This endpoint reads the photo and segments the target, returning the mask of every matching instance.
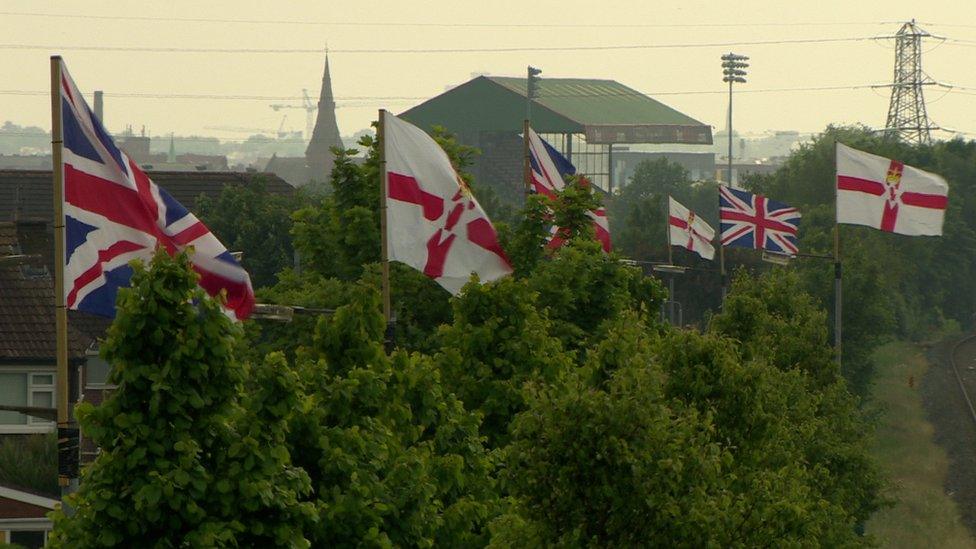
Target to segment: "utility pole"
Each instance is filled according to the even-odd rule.
[[[930,130],[939,128],[928,120],[923,93],[923,86],[939,84],[923,72],[921,59],[923,38],[929,38],[933,36],[919,27],[913,20],[903,25],[897,33],[892,37],[895,41],[895,58],[894,71],[889,108],[885,128],[885,135],[889,138],[914,144],[931,144]]]
[[[527,70],[526,105],[526,114],[525,118],[531,122],[531,110],[532,102],[538,97],[540,76],[542,70],[528,65]]]
[[[527,66],[526,95],[526,111],[525,118],[523,122],[523,179],[526,201],[532,192],[531,173],[530,148],[530,140],[529,133],[531,125],[531,107],[533,100],[538,97],[539,79],[542,70],[531,66]]]

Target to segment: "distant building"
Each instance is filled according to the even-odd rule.
[[[334,156],[330,149],[343,147],[335,114],[336,106],[333,95],[328,57],[326,56],[325,65],[318,104],[317,117],[311,138],[305,153],[306,163],[308,167],[310,180],[319,181],[328,181],[334,164]]]
[[[614,169],[614,188],[622,188],[629,183],[640,163],[646,161],[653,162],[662,159],[678,164],[687,171],[690,179],[694,181],[711,180],[715,179],[715,154],[710,152],[651,152],[630,150],[624,147],[619,153],[615,148],[613,155]]]
[[[315,125],[304,157],[280,157],[274,154],[261,169],[276,174],[296,187],[305,185],[312,181],[324,182],[329,180],[334,163],[334,156],[331,151],[332,147],[343,148],[335,113],[336,106],[333,95],[328,57],[326,56]]]
[[[757,160],[750,162],[733,162],[732,169],[731,185],[737,187],[750,175],[773,173],[783,165],[778,160],[766,161],[761,161]],[[716,166],[715,180],[725,183],[729,183],[727,176],[728,168],[727,163]]]
[[[545,139],[566,156],[599,187],[611,192],[619,180],[613,172],[617,164],[615,145],[645,143],[701,145],[705,151],[712,143],[711,127],[616,81],[572,78],[542,78],[539,83],[539,94],[532,104],[532,127]],[[501,196],[506,197],[521,193],[523,151],[521,134],[527,99],[525,78],[479,76],[406,111],[400,117],[428,131],[437,124],[456,134],[461,143],[479,148],[482,152],[471,169],[479,182],[495,187]]]

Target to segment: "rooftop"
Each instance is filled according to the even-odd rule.
[[[196,208],[197,199],[202,195],[216,199],[225,187],[254,185],[262,181],[270,193],[291,194],[296,190],[283,179],[272,173],[230,172],[185,172],[149,171],[149,176],[160,186],[169,192],[172,197],[192,211]],[[0,169],[0,221],[11,221],[15,219],[31,219],[50,220],[53,216],[52,170],[16,170]]]
[[[702,125],[702,123],[634,89],[613,80],[570,78],[542,78],[539,82],[539,93],[536,102],[582,125],[602,125],[609,124],[632,125],[644,124],[653,125]],[[485,78],[522,96],[526,96],[526,78],[489,76]]]
[[[20,361],[29,362],[52,362],[55,358],[55,333],[53,283],[48,263],[51,259],[51,234],[47,231],[46,224],[41,222],[24,222],[20,223],[0,222],[0,257],[24,254],[39,258],[24,262],[0,262],[0,362]],[[69,315],[69,358],[83,358],[90,344],[104,331],[108,321],[72,310]]]
[[[588,143],[680,143],[706,145],[712,144],[711,127],[621,83],[612,80],[572,78],[540,78],[538,96],[532,103],[531,123],[538,133],[584,133]],[[526,112],[526,78],[479,76],[404,112],[400,116],[426,130],[435,125],[441,125],[456,133],[488,131],[520,132]]]

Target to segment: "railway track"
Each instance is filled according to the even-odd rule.
[[[966,385],[960,372],[960,368],[964,363],[957,359],[962,356],[970,357],[971,362],[976,355],[976,334],[965,337],[955,343],[951,350],[949,360],[951,366],[959,388],[966,402],[971,419],[976,425],[976,408],[970,395],[966,388]]]

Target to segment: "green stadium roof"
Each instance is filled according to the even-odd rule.
[[[684,143],[708,145],[712,143],[710,127],[629,87],[612,80],[541,78],[539,84],[539,95],[532,106],[532,127],[541,133],[584,133],[589,143]],[[427,130],[437,124],[457,133],[472,131],[520,131],[525,114],[526,82],[525,78],[481,76],[465,83],[402,113],[403,118]]]

